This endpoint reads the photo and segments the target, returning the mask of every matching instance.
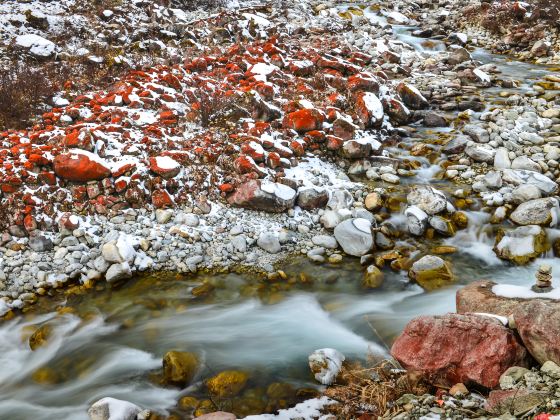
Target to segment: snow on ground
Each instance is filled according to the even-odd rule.
[[[245,420],[288,420],[300,418],[305,420],[318,419],[320,420],[328,417],[322,415],[321,411],[327,406],[334,403],[334,401],[326,397],[322,397],[305,401],[289,409],[279,410],[278,414],[268,414],[256,415],[245,417]]]
[[[493,293],[498,296],[509,298],[529,299],[536,298],[547,299],[560,300],[560,287],[555,288],[551,291],[546,293],[537,293],[532,291],[530,287],[504,284],[500,284],[496,285],[492,288]]]

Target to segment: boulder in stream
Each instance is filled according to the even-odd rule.
[[[109,397],[105,397],[94,403],[88,410],[88,415],[91,420],[136,420],[137,416],[142,410],[140,407],[130,402]]]
[[[494,251],[499,258],[510,261],[516,264],[523,265],[534,259],[544,252],[549,248],[545,231],[540,226],[532,225],[522,226],[515,229],[507,231],[500,230],[496,237]]]
[[[408,274],[410,279],[415,281],[426,290],[433,290],[448,285],[453,282],[454,279],[450,264],[448,262],[437,256],[431,255],[426,255],[414,263],[410,269]]]

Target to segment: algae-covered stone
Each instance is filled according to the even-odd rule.
[[[198,407],[200,403],[198,399],[192,396],[187,395],[180,398],[178,405],[182,410],[189,411],[193,411]]]
[[[513,230],[507,231],[500,230],[497,235],[495,244],[494,251],[499,258],[510,261],[516,264],[521,265],[526,264],[548,250],[548,246],[546,232],[540,226],[532,225],[519,227]]]
[[[29,344],[30,348],[34,351],[40,347],[44,346],[51,335],[52,331],[52,326],[48,324],[44,324],[38,328],[29,338]]]
[[[163,371],[166,382],[180,386],[184,386],[191,382],[195,375],[199,365],[198,359],[196,355],[190,352],[170,351],[165,354],[163,361]]]
[[[433,255],[426,255],[414,263],[408,273],[410,278],[418,283],[420,286],[429,291],[448,285],[453,282],[454,279],[450,264],[441,258]]]
[[[43,385],[52,385],[57,384],[61,380],[60,376],[55,369],[46,366],[38,369],[32,374],[32,379],[37,383]]]
[[[383,282],[383,274],[379,268],[374,265],[370,265],[366,270],[363,277],[362,284],[364,288],[372,289],[377,288],[381,286]]]
[[[234,397],[240,393],[246,385],[249,378],[248,374],[242,371],[228,370],[229,371],[224,371],[211,378],[207,382],[207,386],[210,393],[215,396],[221,398],[230,398]]]

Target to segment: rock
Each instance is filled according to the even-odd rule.
[[[529,184],[524,184],[519,186],[512,191],[512,202],[519,204],[527,202],[533,200],[540,199],[542,196],[541,190],[537,186]]]
[[[403,125],[408,123],[411,117],[411,113],[409,109],[400,101],[396,99],[391,99],[385,98],[382,100],[384,107],[385,111],[389,116],[392,122],[394,122],[399,125]]]
[[[173,215],[173,211],[171,210],[157,209],[156,210],[155,214],[157,223],[162,224],[166,224],[170,220]]]
[[[150,168],[151,171],[165,179],[169,179],[173,178],[179,174],[181,170],[181,165],[176,161],[172,158],[168,156],[159,156],[155,157],[151,157],[149,160]]]
[[[467,49],[463,48],[455,48],[452,53],[448,56],[447,61],[447,63],[454,66],[456,65],[472,59],[471,55]]]
[[[354,199],[351,193],[344,189],[339,189],[332,192],[331,196],[328,201],[327,207],[332,210],[339,210],[351,208],[354,202]]]
[[[44,59],[50,57],[55,53],[56,49],[56,45],[52,42],[47,39],[35,34],[24,34],[16,37],[14,42],[16,47],[27,50],[29,53],[38,58]]]
[[[450,264],[438,256],[426,255],[414,263],[410,269],[408,274],[410,279],[415,281],[425,289],[429,291],[446,286],[453,282],[454,278],[451,269]]]
[[[472,140],[478,143],[488,143],[490,140],[490,136],[487,130],[482,127],[478,125],[472,124],[468,124],[463,127],[463,132],[472,138]]]
[[[490,313],[506,317],[513,313],[515,308],[519,305],[520,300],[516,299],[507,299],[497,296],[492,292],[492,288],[496,283],[489,281],[484,280],[474,282],[458,290],[456,296],[456,307],[457,313]]]
[[[546,233],[540,226],[530,225],[519,227],[513,230],[497,233],[495,244],[494,251],[499,258],[511,261],[518,265],[522,265],[526,264],[547,250],[548,248]]]
[[[454,236],[456,231],[454,224],[448,219],[437,215],[433,216],[429,219],[429,225],[433,228],[439,233],[445,236]]]
[[[61,154],[56,156],[53,163],[54,169],[57,176],[66,180],[77,182],[85,182],[104,179],[111,176],[111,171],[97,155],[84,151],[76,151],[74,150],[65,154]]]
[[[349,140],[353,138],[355,134],[355,132],[359,127],[350,121],[346,119],[342,118],[337,118],[333,123],[333,132],[334,136],[341,138],[343,140]]]
[[[515,158],[511,164],[511,168],[513,169],[517,169],[526,170],[537,172],[542,172],[542,169],[539,164],[535,162],[526,156],[519,156]]]
[[[249,378],[248,374],[241,371],[230,370],[221,372],[207,381],[207,387],[209,392],[214,396],[220,398],[231,398],[237,396],[245,387]]]
[[[372,249],[374,244],[373,237],[371,230],[372,226],[369,220],[361,218],[353,218],[344,221],[337,225],[334,230],[334,236],[346,254],[354,256],[361,256],[367,254]]]
[[[321,130],[324,120],[324,116],[317,109],[303,109],[288,114],[284,117],[283,124],[284,128],[292,129],[300,133],[303,133],[315,130]]]
[[[206,414],[196,417],[196,419],[201,420],[236,420],[237,417],[232,413],[221,411],[216,411],[218,412],[214,412]]]
[[[40,234],[38,234],[35,233],[30,236],[28,244],[31,249],[36,252],[44,252],[52,250],[54,246],[52,240]]]
[[[507,149],[502,147],[496,150],[496,153],[494,157],[494,165],[493,163],[494,168],[499,169],[507,169],[511,168],[511,162],[509,158],[509,153]]]
[[[534,408],[544,403],[545,405],[548,393],[524,389],[515,389],[513,390],[497,390],[490,392],[484,408],[488,411],[497,415],[500,414],[507,414],[514,415],[516,419],[530,411]]]
[[[449,393],[452,396],[457,397],[461,396],[465,396],[469,394],[469,392],[467,388],[464,384],[460,383],[457,383],[450,388]]]
[[[259,236],[257,241],[257,245],[262,249],[269,253],[274,254],[281,252],[281,245],[279,241],[278,236],[273,233],[269,232],[262,232]]]
[[[362,284],[363,288],[372,289],[379,288],[383,282],[383,273],[375,265],[371,265],[367,267],[363,277]]]
[[[275,213],[283,212],[294,207],[296,196],[296,191],[286,185],[258,180],[253,180],[240,185],[232,195],[228,197],[228,202],[233,205],[246,208],[265,211]]]
[[[551,46],[551,45],[548,41],[542,40],[538,40],[533,46],[531,49],[530,53],[532,57],[540,57],[547,56],[549,53]]]
[[[421,109],[428,108],[429,104],[425,97],[413,86],[402,81],[397,87],[397,91],[404,103],[414,109]]]
[[[117,263],[111,265],[105,274],[105,276],[107,283],[111,284],[121,280],[131,278],[132,276],[132,272],[130,266],[126,261],[121,263]]]
[[[456,154],[461,153],[466,149],[467,145],[470,140],[467,136],[463,135],[459,135],[454,138],[446,144],[442,149],[443,152],[447,154]]]
[[[308,361],[310,369],[316,380],[322,384],[327,385],[334,383],[342,367],[345,357],[343,354],[334,349],[328,348],[315,350],[309,357]]]
[[[525,346],[534,358],[541,364],[550,361],[560,365],[560,320],[559,301],[553,303],[535,299],[525,301],[522,305],[518,305],[513,314],[517,330]]]
[[[511,366],[528,366],[530,362],[529,355],[513,331],[503,326],[501,322],[491,317],[475,315],[448,314],[441,316],[422,316],[412,320],[392,346],[391,353],[407,371],[418,374],[437,386],[450,387],[460,382],[468,386],[478,386],[492,389],[498,386],[501,375]]]
[[[529,372],[529,369],[522,367],[517,366],[513,366],[508,369],[501,375],[500,380],[500,388],[505,390],[506,389],[512,389],[518,381],[520,381],[527,372]]]
[[[493,164],[496,151],[491,145],[485,144],[472,144],[474,145],[466,146],[465,153],[476,162],[484,162]]]
[[[424,116],[424,125],[427,127],[444,127],[448,126],[448,123],[445,117],[434,112],[427,112]]]
[[[97,401],[88,409],[88,413],[90,420],[136,420],[138,415],[142,410],[141,408],[129,402],[109,397],[105,397]]]
[[[511,213],[510,218],[516,224],[524,226],[531,225],[539,225],[551,227],[551,226],[556,224],[560,216],[560,209],[558,201],[556,198],[548,197],[550,198],[541,198],[528,201],[522,203]]]
[[[345,141],[340,152],[342,156],[348,159],[355,159],[366,158],[370,156],[372,152],[372,143],[356,140],[349,140]]]
[[[550,361],[547,361],[542,365],[540,370],[547,375],[555,379],[560,379],[560,366],[556,363],[552,361],[548,360]]]
[[[408,229],[410,233],[416,236],[421,236],[425,233],[428,223],[429,216],[422,210],[416,206],[410,206],[405,210],[405,214],[407,218],[407,223]]]
[[[359,120],[364,124],[365,128],[377,127],[382,123],[384,115],[384,110],[381,102],[373,92],[358,92],[356,99],[356,112]]]
[[[312,241],[314,245],[325,248],[330,249],[334,249],[338,248],[338,243],[335,237],[327,235],[317,235],[312,237]]]
[[[537,186],[542,191],[543,195],[550,195],[554,193],[558,190],[558,185],[553,181],[547,177],[537,172],[526,170],[506,169],[502,171],[502,178],[505,183],[517,186],[527,184]]]
[[[429,215],[434,215],[447,209],[447,200],[444,194],[435,188],[428,186],[413,186],[411,191],[407,196],[407,201],[409,205],[417,207]]]
[[[328,191],[324,189],[315,187],[308,188],[302,188],[298,190],[297,205],[306,210],[311,210],[319,208],[324,208],[327,204],[329,197]]]
[[[199,367],[199,362],[198,358],[194,353],[177,351],[168,351],[163,358],[163,372],[164,378],[167,383],[184,387],[191,383]]]
[[[367,195],[365,199],[364,204],[367,210],[372,211],[376,211],[380,209],[384,206],[384,202],[383,198],[379,193],[373,192]]]

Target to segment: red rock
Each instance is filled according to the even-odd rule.
[[[93,142],[91,134],[88,130],[82,129],[73,131],[65,136],[64,145],[69,148],[77,148],[89,151],[93,151]]]
[[[228,197],[228,202],[232,205],[252,209],[265,211],[275,213],[280,213],[293,207],[296,199],[296,192],[288,186],[272,183],[263,184],[260,180],[251,180],[239,186],[235,192]]]
[[[360,92],[357,95],[355,108],[359,120],[363,123],[366,128],[375,127],[379,127],[383,120],[384,113],[383,106],[381,102],[374,93],[368,92]]]
[[[397,91],[401,97],[404,103],[414,109],[423,109],[428,107],[429,105],[428,101],[424,97],[415,87],[406,83],[402,82],[397,86]]]
[[[317,109],[303,109],[288,114],[284,117],[283,124],[284,128],[292,129],[300,133],[302,133],[314,130],[320,130],[324,121],[323,115]]]
[[[336,151],[342,148],[343,144],[344,144],[344,140],[338,137],[330,135],[326,135],[327,143],[327,149],[332,151]]]
[[[379,91],[379,81],[372,74],[364,72],[365,73],[359,73],[348,78],[348,89],[352,92],[358,91],[373,92],[377,94]]]
[[[521,414],[525,414],[528,409],[540,404],[546,404],[548,394],[545,392],[541,392],[533,390],[521,389],[512,389],[510,390],[495,390],[490,392],[484,407],[487,411],[497,414],[508,413],[516,414],[516,417]],[[533,420],[537,419],[537,415]]]
[[[516,327],[523,342],[531,354],[541,364],[549,360],[554,362],[560,365],[560,302],[556,301],[548,301],[537,299],[531,299],[518,306],[514,312],[514,318]]]
[[[152,203],[156,208],[160,208],[171,207],[174,205],[173,201],[169,194],[164,190],[156,190],[152,192],[151,200],[152,198]]]
[[[80,219],[71,213],[65,212],[67,213],[63,213],[58,222],[59,229],[64,230],[71,232],[78,228],[79,227]]]
[[[264,153],[264,149],[255,141],[246,142],[241,145],[241,150],[244,154],[249,156],[256,162],[263,162],[265,157]]]
[[[225,184],[220,184],[218,188],[219,188],[221,192],[228,193],[232,192],[234,190],[234,186],[232,184],[228,183],[223,183]]]
[[[88,154],[70,152],[68,153],[56,156],[54,160],[54,169],[57,176],[66,180],[77,182],[86,182],[94,180],[100,180],[111,176],[111,171],[101,163],[89,157]]]
[[[408,123],[411,117],[411,113],[409,109],[400,101],[396,99],[388,99],[384,98],[382,102],[385,111],[389,116],[392,121],[400,125]]]
[[[235,159],[234,164],[236,171],[240,174],[256,173],[260,176],[264,176],[265,174],[263,171],[255,162],[250,156],[242,155]]]
[[[407,370],[421,375],[433,384],[443,387],[450,387],[458,382],[468,386],[481,386],[487,388],[495,388],[499,383],[499,377],[511,366],[530,366],[530,356],[513,331],[505,327],[495,318],[476,315],[447,314],[442,316],[423,316],[413,319],[393,344],[391,353]]]
[[[344,140],[349,140],[354,137],[355,131],[358,127],[351,122],[345,119],[341,118],[337,118],[333,124],[333,134],[338,137]]]
[[[176,161],[172,158],[168,156],[159,156],[155,157],[150,157],[149,162],[151,171],[166,179],[171,179],[178,175],[181,169],[181,165]]]

